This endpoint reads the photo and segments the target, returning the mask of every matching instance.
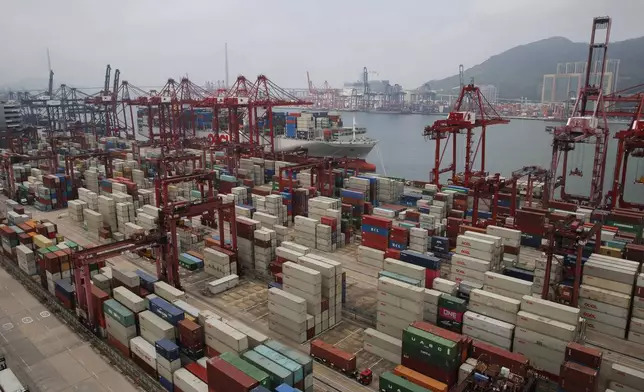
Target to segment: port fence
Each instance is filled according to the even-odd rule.
[[[53,315],[58,317],[63,322],[84,341],[88,342],[108,363],[115,367],[131,382],[136,385],[142,390],[148,392],[167,392],[158,381],[144,372],[129,358],[124,357],[114,348],[108,345],[85,326],[78,318],[76,314],[65,308],[47,291],[23,271],[3,254],[0,258],[2,267],[12,276],[17,280],[49,310]]]

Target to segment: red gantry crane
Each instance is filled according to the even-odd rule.
[[[553,198],[556,187],[561,187],[560,200],[594,207],[598,207],[602,202],[607,149],[609,130],[605,111],[604,90],[604,81],[607,51],[610,35],[611,17],[595,17],[593,21],[588,57],[583,87],[579,91],[576,102],[566,125],[557,127],[553,131],[553,145],[550,173],[543,200],[546,204]],[[594,144],[595,147],[589,195],[573,195],[566,192],[566,179],[570,176],[583,176],[583,167],[576,167],[569,171],[568,162],[569,152],[575,150],[576,146],[581,144]],[[599,30],[606,30],[603,42],[597,36]],[[594,70],[593,64],[601,64],[600,70]],[[560,167],[562,163],[561,176],[557,177]],[[591,101],[595,102],[593,109]]]
[[[435,162],[430,177],[430,182],[439,185],[440,175],[452,171],[451,179],[454,184],[465,186],[471,185],[475,176],[485,175],[485,168],[486,130],[488,126],[509,123],[508,119],[503,119],[494,109],[482,94],[479,88],[471,83],[462,87],[453,109],[449,114],[447,119],[439,120],[424,129],[424,135],[426,139],[435,141]],[[464,172],[458,176],[456,163],[457,151],[457,137],[460,133],[466,135]],[[448,166],[441,168],[443,160],[450,144],[451,138],[451,162]],[[473,149],[474,130],[481,127],[480,135],[475,149]],[[473,169],[479,149],[481,153],[479,170]],[[441,143],[444,139],[446,142],[441,151]]]

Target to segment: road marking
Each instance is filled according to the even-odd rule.
[[[42,311],[41,313],[40,311],[40,316],[44,318],[49,317],[51,315],[50,312],[46,311]]]
[[[11,323],[6,323],[2,325],[3,329],[8,331],[14,328],[14,325]]]
[[[33,319],[30,317],[23,317],[21,321],[25,324],[29,324],[33,322]]]
[[[369,368],[373,368],[374,367],[384,359],[380,358],[376,361],[376,362],[369,366]]]

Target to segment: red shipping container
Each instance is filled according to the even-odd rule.
[[[310,355],[322,359],[340,369],[344,372],[351,372],[355,371],[357,366],[356,361],[356,356],[339,349],[318,339],[311,341],[310,348]]]
[[[337,220],[338,219],[334,218],[324,216],[322,217],[321,218],[321,224],[327,225],[333,228],[331,229],[334,231],[335,231],[337,227]]]
[[[202,381],[207,384],[208,383],[207,376],[207,369],[195,362],[193,362],[183,367],[197,377]],[[176,388],[175,386],[175,390],[176,392]]]
[[[206,345],[205,348],[206,352],[206,356],[210,358],[218,357],[220,354],[219,352],[215,350],[211,347]]]
[[[184,319],[178,322],[179,340],[181,344],[185,347],[191,348],[196,347],[202,346],[204,342],[204,330],[202,326],[188,319]]]
[[[156,369],[156,367],[153,367],[146,362],[133,352],[132,351],[131,356],[134,362],[149,375],[156,378],[157,374]]]
[[[45,254],[45,261],[46,265],[45,266],[47,271],[51,272],[52,274],[61,272],[59,259],[54,252],[50,252]]]
[[[456,312],[447,308],[439,307],[438,310],[438,316],[443,318],[449,320],[455,321],[459,323],[462,323],[464,312]]]
[[[388,238],[374,233],[370,233],[362,232],[361,237],[362,237],[361,241],[361,245],[365,246],[384,251],[388,248]]]
[[[220,358],[212,358],[207,361],[207,376],[209,388],[217,392],[247,392],[258,385],[257,381],[244,373],[232,365]]]
[[[365,224],[377,227],[386,228],[391,229],[392,225],[392,219],[377,216],[369,215],[363,215],[362,220],[362,224]]]
[[[474,341],[472,345],[472,356],[476,358],[482,355],[488,355],[494,363],[498,363],[499,365],[507,367],[510,371],[523,377],[526,377],[529,361],[527,357],[517,353],[512,353],[506,350],[478,341]]]
[[[567,345],[565,356],[565,361],[570,361],[574,362],[590,367],[594,369],[599,369],[602,361],[603,353],[599,350],[589,347],[583,346],[576,342],[572,342]]]
[[[598,376],[597,370],[572,362],[566,362],[560,366],[560,379],[559,386],[568,392],[594,392],[597,390]]]
[[[403,352],[401,356],[401,364],[406,367],[436,380],[446,384],[451,387],[457,382],[457,374],[458,366],[456,369],[448,371],[442,369],[427,362],[416,359]]]
[[[130,357],[130,352],[129,347],[128,347],[124,345],[108,333],[107,336],[107,340],[110,345],[120,351],[124,356],[129,357]]]
[[[433,282],[436,278],[440,277],[440,270],[432,270],[428,268],[427,267],[425,271],[426,288],[433,288]]]
[[[464,362],[468,357],[469,352],[469,348],[471,344],[471,339],[467,336],[463,335],[441,328],[437,326],[424,321],[417,321],[411,324],[412,327],[416,328],[448,340],[457,343],[457,350],[462,351],[462,361]]]
[[[315,328],[311,328],[306,331],[307,336],[307,340],[308,340],[312,339],[315,335]]]
[[[278,284],[283,284],[283,275],[282,273],[278,273],[274,275],[275,277],[275,282],[280,283]]]
[[[102,328],[106,328],[106,323],[103,310],[103,303],[110,298],[108,294],[100,289],[96,286],[92,284],[91,286],[92,302],[93,309],[98,325],[102,327]]]
[[[400,255],[401,251],[396,249],[390,248],[389,248],[385,250],[385,258],[392,258],[398,260],[400,260]]]

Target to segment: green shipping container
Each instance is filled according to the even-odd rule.
[[[285,383],[292,386],[293,384],[293,373],[260,354],[252,350],[246,352],[242,355],[245,360],[269,374],[271,382],[271,389]]]
[[[442,294],[438,302],[438,307],[442,307],[456,312],[467,312],[467,305],[465,300],[460,298],[455,297],[447,294]]]
[[[43,256],[46,254],[52,252],[47,248],[39,248],[37,251],[37,252],[41,258]]]
[[[293,373],[293,382],[296,383],[304,379],[304,371],[303,366],[290,359],[274,350],[264,345],[260,345],[254,348],[254,352],[255,351],[276,363],[286,369]]]
[[[104,302],[103,307],[104,313],[118,322],[122,325],[126,327],[130,326],[135,325],[135,314],[114,299],[111,299]]]
[[[379,391],[384,392],[428,392],[428,390],[415,384],[401,377],[397,376],[390,372],[386,372],[381,374],[379,378]]]
[[[419,329],[411,326],[403,330],[403,350],[407,347],[416,347],[418,350],[423,349],[433,356],[437,356],[451,360],[457,358],[459,354],[457,348],[457,343],[448,340]]]
[[[188,258],[183,255],[185,254],[180,254],[179,257],[179,263],[182,267],[187,269],[191,271],[193,271],[199,268],[199,266],[195,261]]]
[[[71,249],[76,250],[78,248],[78,244],[70,240],[68,240],[64,243]]]
[[[378,275],[379,279],[381,277],[385,277],[389,278],[408,284],[419,287],[421,287],[421,281],[402,275],[398,274],[388,271],[379,271]]]
[[[270,389],[271,385],[270,378],[269,374],[260,369],[239,357],[237,354],[231,352],[227,352],[220,355],[220,358],[225,361],[232,365],[247,375],[259,382],[259,384]]]
[[[303,366],[305,376],[313,373],[313,361],[311,357],[297,350],[292,349],[275,340],[269,340],[263,344],[296,362]]]
[[[55,246],[48,247],[47,249],[51,252],[55,252],[60,250],[60,248],[58,248],[58,247],[54,245]]]

